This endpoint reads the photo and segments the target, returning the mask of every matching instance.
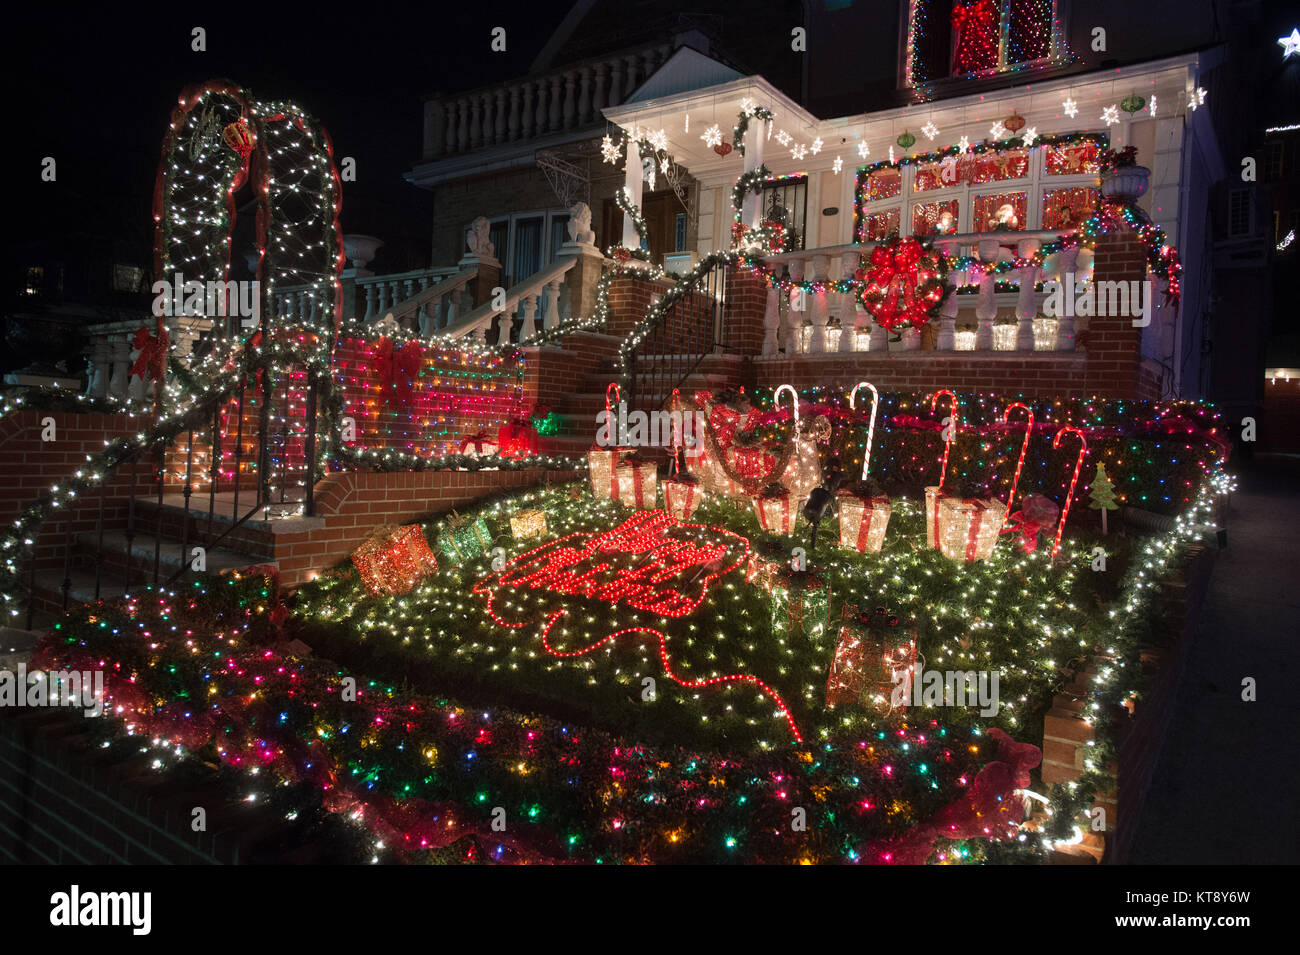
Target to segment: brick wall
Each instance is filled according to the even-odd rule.
[[[106,441],[135,434],[152,426],[152,415],[92,414],[23,410],[0,419],[0,521],[9,524],[45,491],[85,466],[87,455],[103,451]],[[54,511],[41,527],[37,540],[37,570],[62,569],[65,544],[69,537],[95,530],[100,513],[100,493],[91,492],[69,507]],[[131,477],[130,466],[119,468],[103,485],[104,524],[108,528],[125,528]],[[156,487],[154,464],[141,463],[137,475],[136,493],[143,495]],[[54,441],[42,441],[42,419],[53,418],[55,431]]]
[[[385,473],[343,472],[328,475],[316,487],[317,516],[324,520],[324,527],[292,534],[277,534],[274,541],[283,587],[294,587],[312,578],[317,573],[342,561],[381,524],[404,524],[442,514],[488,496],[541,483],[548,473],[558,482],[578,478],[580,472],[546,472],[538,470],[517,471],[440,471]]]
[[[1093,805],[1105,809],[1107,830],[1103,841],[1090,834],[1080,851],[1099,857],[1104,846],[1107,862],[1124,863],[1133,841],[1134,821],[1138,819],[1173,718],[1175,695],[1183,674],[1199,607],[1205,597],[1215,552],[1199,545],[1188,546],[1184,562],[1161,581],[1161,592],[1154,618],[1160,622],[1155,635],[1157,644],[1142,651],[1140,664],[1150,680],[1141,700],[1128,712],[1118,714],[1120,745],[1118,765],[1110,768],[1117,784],[1108,792],[1099,794]],[[1097,670],[1095,663],[1075,674],[1071,684],[1055,697],[1044,722],[1042,778],[1046,786],[1077,779],[1084,773],[1084,761],[1094,734],[1081,715]]]
[[[1089,328],[1077,334],[1075,346],[1087,354],[1087,375],[1089,394],[1107,398],[1140,397],[1141,329],[1134,327],[1131,316],[1094,316],[1089,319]],[[1100,236],[1095,250],[1094,283],[1104,281],[1143,281],[1146,276],[1146,260],[1144,246],[1135,234],[1125,232]]]
[[[1067,352],[1041,353],[937,352],[916,351],[887,353],[858,352],[757,360],[752,362],[754,384],[771,388],[786,382],[800,389],[820,385],[848,391],[858,382],[867,379],[883,391],[925,391],[949,388],[959,392],[993,392],[1008,395],[1082,397],[1091,394],[1087,377],[1086,355]]]
[[[186,790],[176,783],[166,783],[149,765],[149,756],[112,764],[90,741],[81,711],[0,709],[0,864],[236,864],[242,862],[309,863],[320,857],[310,846],[288,852],[277,844],[283,840],[284,820],[251,803],[231,801],[223,792],[209,787]],[[205,809],[207,832],[193,832],[191,822],[194,807]]]

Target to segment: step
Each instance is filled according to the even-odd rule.
[[[37,606],[48,611],[51,607],[56,611],[61,605],[65,575],[60,571],[38,571],[35,576],[33,589],[37,598]],[[69,606],[95,602],[96,580],[95,570],[75,567],[69,570],[67,578],[70,582],[70,589],[68,594]],[[115,600],[125,595],[126,589],[122,580],[106,573],[100,576],[99,601]]]
[[[77,539],[84,552],[92,556],[98,553],[107,566],[114,566],[120,570],[129,558],[131,568],[152,573],[157,545],[160,574],[169,576],[182,565],[189,567],[193,546],[201,546],[201,541],[195,540],[186,545],[186,552],[182,556],[180,540],[168,537],[159,538],[151,534],[137,532],[129,542],[124,530],[106,530],[103,535],[101,552],[99,545],[99,536],[95,533],[82,534]],[[218,547],[206,551],[207,573],[217,573],[259,564],[276,563],[256,556]]]

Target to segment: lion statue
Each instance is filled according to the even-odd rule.
[[[473,221],[466,234],[466,239],[470,254],[481,258],[492,258],[494,254],[494,246],[490,239],[490,232],[491,226],[490,222],[486,217],[480,216]]]
[[[567,224],[570,240],[575,243],[589,245],[595,243],[595,234],[591,227],[592,212],[585,202],[578,201],[569,210],[569,219]]]

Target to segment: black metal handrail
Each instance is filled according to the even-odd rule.
[[[701,262],[701,268],[679,282],[665,297],[665,302],[648,327],[638,331],[638,340],[623,353],[626,399],[629,409],[654,410],[661,407],[708,355],[727,350],[729,346],[727,287],[733,261],[724,255]]]

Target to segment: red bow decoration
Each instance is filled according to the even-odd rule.
[[[876,247],[870,255],[870,267],[863,278],[864,286],[861,297],[864,306],[882,327],[892,331],[899,326],[907,324],[919,329],[929,321],[931,311],[942,301],[945,293],[941,259],[914,238],[903,238]]]
[[[411,401],[414,378],[418,376],[422,357],[422,348],[413,340],[396,350],[391,339],[383,337],[378,346],[375,366],[380,376],[385,403],[396,408],[406,408]]]
[[[146,379],[161,380],[164,360],[167,351],[168,337],[165,329],[156,337],[151,335],[147,327],[141,326],[136,332],[132,342],[133,348],[139,350],[139,355],[130,370],[130,376],[136,376]]]
[[[1039,531],[1053,528],[1060,510],[1054,502],[1042,495],[1032,494],[1026,497],[1022,503],[1022,509],[1011,514],[1009,518],[1013,525],[1002,529],[1001,533],[1012,533],[1021,535],[1016,542],[1024,553],[1034,553],[1037,549]]]

